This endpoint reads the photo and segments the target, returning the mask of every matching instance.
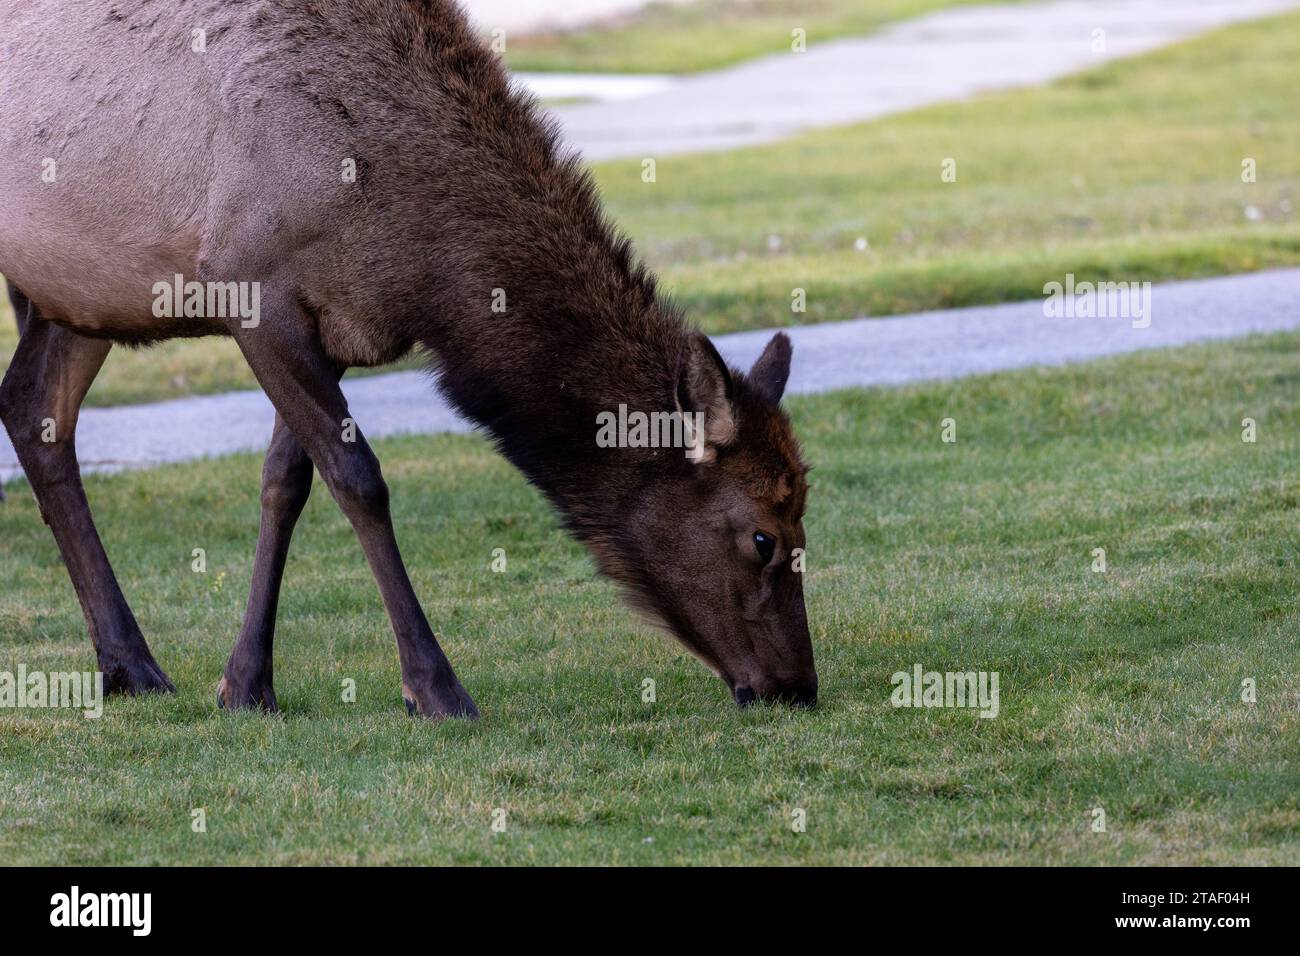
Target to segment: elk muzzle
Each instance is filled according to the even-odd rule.
[[[810,670],[807,674],[785,678],[765,678],[753,681],[746,685],[739,685],[733,688],[733,695],[739,707],[744,708],[757,700],[781,702],[802,707],[814,707],[817,701],[818,679],[815,670]]]

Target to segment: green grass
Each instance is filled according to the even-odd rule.
[[[655,184],[642,183],[640,162],[604,164],[596,171],[612,213],[664,277],[664,287],[710,332],[1041,297],[1043,284],[1070,271],[1094,281],[1186,278],[1300,264],[1300,125],[1295,122],[1295,92],[1300,83],[1300,14],[1232,28],[1140,59],[1114,64],[1042,89],[996,95],[730,154],[659,159]],[[255,385],[231,342],[193,339],[146,351],[115,350],[89,397],[90,404],[115,404]],[[0,318],[0,368],[13,345],[12,325]],[[948,156],[957,160],[957,183],[942,183],[939,168]],[[1257,160],[1258,182],[1241,182],[1242,158]],[[807,290],[807,313],[791,312],[791,291]],[[869,240],[866,252],[854,249],[859,237]]]
[[[516,70],[687,73],[719,68],[759,56],[790,52],[795,28],[803,29],[808,46],[842,37],[871,33],[887,23],[927,14],[943,8],[978,3],[987,0],[693,0],[688,4],[656,3],[627,16],[576,31],[566,31],[507,38],[507,61]]]
[[[392,638],[351,530],[318,487],[294,542],[277,638],[277,686],[284,717],[218,713],[212,692],[239,624],[255,541],[260,458],[248,456],[87,481],[107,546],[155,652],[182,690],[176,697],[112,701],[98,722],[63,712],[0,712],[0,857],[11,863],[1067,863],[1300,864],[1300,689],[1296,637],[1299,621],[1300,335],[1291,334],[936,385],[838,393],[790,403],[815,469],[807,523],[809,616],[822,677],[822,704],[815,712],[733,708],[720,681],[625,611],[525,483],[477,437],[445,436],[380,442],[403,547],[432,622],[485,716],[479,724],[430,724],[404,715]],[[51,540],[25,488],[14,483],[0,513],[0,669],[80,670],[94,665],[81,616]],[[967,712],[891,708],[889,675],[917,663],[932,669],[998,671],[1002,714],[984,721]],[[957,419],[957,444],[940,442],[940,420]],[[207,549],[208,574],[190,571],[192,548]],[[790,832],[791,808],[807,809],[807,833]],[[1107,549],[1108,573],[1090,572],[1093,548]],[[507,573],[488,571],[494,547],[508,552]],[[657,680],[658,703],[641,703],[643,678]],[[206,809],[208,833],[190,832],[193,808]],[[1258,442],[1243,444],[1240,421],[1258,421]],[[1091,832],[1092,808],[1106,810],[1108,833]],[[358,681],[357,703],[339,700],[344,678]],[[1240,701],[1245,677],[1258,682],[1258,703]],[[493,809],[507,810],[507,832],[490,831]]]

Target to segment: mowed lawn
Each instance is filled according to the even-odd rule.
[[[182,690],[177,696],[111,701],[99,721],[64,712],[0,712],[0,858],[9,863],[1019,863],[1300,864],[1300,335],[1290,334],[953,383],[799,398],[790,404],[814,468],[807,524],[809,616],[822,676],[822,704],[812,713],[771,706],[738,711],[714,676],[623,609],[526,483],[478,437],[446,436],[380,442],[402,543],[427,609],[484,719],[435,724],[405,716],[392,637],[352,533],[320,487],[306,511],[290,560],[276,653],[282,717],[218,712],[213,693],[246,599],[257,517],[257,455],[89,480],[89,493],[126,590],[159,658]],[[25,486],[14,482],[0,513],[0,669],[78,670],[94,666],[81,616],[54,547]],[[890,676],[918,664],[937,671],[997,671],[1001,714],[892,708]],[[196,547],[207,549],[207,573],[190,570]],[[506,549],[506,572],[490,571],[493,548]],[[941,442],[942,419],[956,420],[956,443]],[[1257,442],[1243,443],[1241,420],[1257,422]],[[1093,572],[1093,549],[1106,549],[1107,572]],[[192,832],[193,810],[205,810],[207,833]],[[657,702],[642,702],[644,679],[657,682]],[[793,810],[806,810],[806,832],[791,831]],[[356,680],[356,703],[340,699],[344,680]],[[1257,686],[1257,702],[1242,702],[1243,680]],[[1093,832],[1096,808],[1105,811],[1106,833]]]

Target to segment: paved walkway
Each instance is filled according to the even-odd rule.
[[[624,74],[552,72],[542,73],[515,72],[514,79],[543,101],[570,100],[616,102],[639,99],[674,87],[680,81],[677,76],[662,74]]]
[[[1131,56],[1228,24],[1300,8],[1300,0],[1046,0],[1033,3],[952,8],[892,26],[866,37],[810,44],[803,54],[783,52],[724,70],[676,80],[659,92],[637,98],[553,108],[570,142],[592,161],[728,149],[778,140],[811,129],[857,122],[992,90],[1032,86],[1118,58]],[[1094,30],[1105,30],[1105,50],[1094,52]]]
[[[795,344],[790,393],[811,393],[856,386],[889,385],[951,378],[1036,365],[1058,365],[1107,355],[1300,327],[1300,268],[1153,286],[1148,328],[1135,328],[1129,319],[1045,319],[1043,300],[1003,305],[787,328]],[[136,406],[84,410],[78,430],[78,451],[85,470],[117,470],[265,448],[273,423],[273,411],[261,392],[240,392]],[[469,426],[445,405],[424,372],[402,372],[344,381],[351,412],[368,437],[469,430]],[[716,337],[721,352],[735,365],[748,369],[772,333],[762,330]],[[6,438],[0,433],[0,481],[18,475],[16,458]]]

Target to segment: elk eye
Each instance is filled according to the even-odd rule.
[[[762,532],[755,532],[754,537],[755,546],[760,557],[764,565],[768,564],[771,560],[773,556],[776,542],[774,538]]]

